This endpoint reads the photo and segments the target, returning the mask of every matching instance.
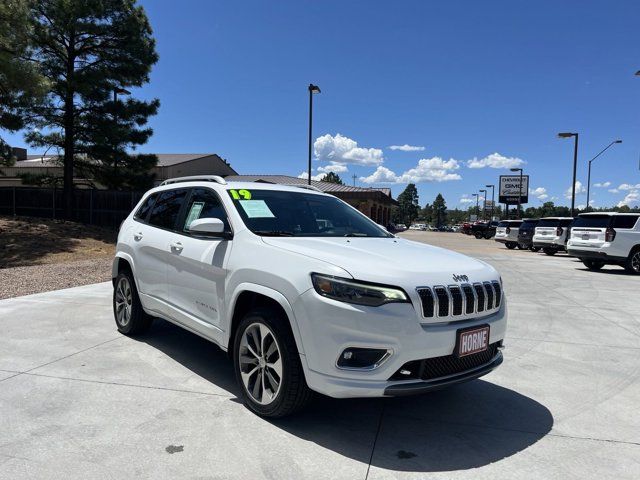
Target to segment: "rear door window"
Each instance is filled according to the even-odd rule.
[[[170,190],[160,193],[158,199],[152,209],[148,222],[150,224],[157,227],[171,230],[175,229],[177,219],[189,189],[177,189]]]
[[[613,217],[613,221],[612,223],[614,228],[629,229],[634,227],[639,217],[640,216],[634,215],[618,215]]]

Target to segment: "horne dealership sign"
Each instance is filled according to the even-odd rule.
[[[521,175],[504,175],[499,177],[499,202],[504,204],[517,205],[518,203],[518,197],[521,193],[520,203],[524,204],[528,203],[529,177],[528,175],[522,175],[522,187],[520,184]]]

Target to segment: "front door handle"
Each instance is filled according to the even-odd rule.
[[[143,237],[143,233],[141,232],[137,232],[139,233],[134,233],[133,238],[134,236],[134,240],[138,241],[142,239]]]
[[[174,242],[170,244],[170,247],[172,251],[176,251],[179,252],[183,250],[183,246],[182,246],[181,242]]]

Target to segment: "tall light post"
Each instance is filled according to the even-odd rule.
[[[313,95],[321,93],[321,91],[319,87],[310,83],[308,87],[309,95],[309,123],[308,146],[308,185],[311,185],[312,154],[312,123],[313,101]]]
[[[558,138],[567,138],[574,137],[574,150],[573,171],[572,194],[571,212],[571,216],[574,217],[575,203],[575,188],[576,180],[577,162],[578,146],[579,134],[570,132],[562,132],[558,134]]]
[[[117,127],[117,94],[128,95],[132,93],[124,88],[117,87],[113,91],[113,99],[114,111],[113,116],[114,122],[114,126]],[[117,161],[118,163],[117,155],[114,159],[114,173],[117,178],[117,172],[118,168]]]
[[[476,221],[480,220],[479,219],[479,195],[478,193],[474,193],[471,195],[476,197]]]
[[[479,192],[482,193],[483,193],[483,220],[487,219],[486,218],[486,196],[487,190],[480,189]]]
[[[590,202],[590,184],[591,170],[591,166],[592,162],[614,144],[622,143],[622,140],[615,140],[602,150],[596,155],[588,162],[588,175],[587,196],[586,211],[589,211],[590,205],[589,200]]]
[[[523,169],[521,168],[511,168],[510,170],[513,172],[519,172],[520,177],[519,182],[519,186],[518,207],[518,212],[517,218],[520,219],[521,217],[521,201],[522,195],[523,173]]]
[[[492,188],[492,192],[491,215],[491,220],[493,220],[495,203],[495,185],[491,184],[492,185],[486,185],[484,186],[488,188],[490,187]]]

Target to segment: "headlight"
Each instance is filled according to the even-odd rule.
[[[313,285],[317,293],[321,295],[335,300],[354,304],[370,306],[380,306],[387,303],[409,303],[408,297],[403,290],[395,287],[365,283],[337,277],[323,275],[312,273],[311,275]]]

